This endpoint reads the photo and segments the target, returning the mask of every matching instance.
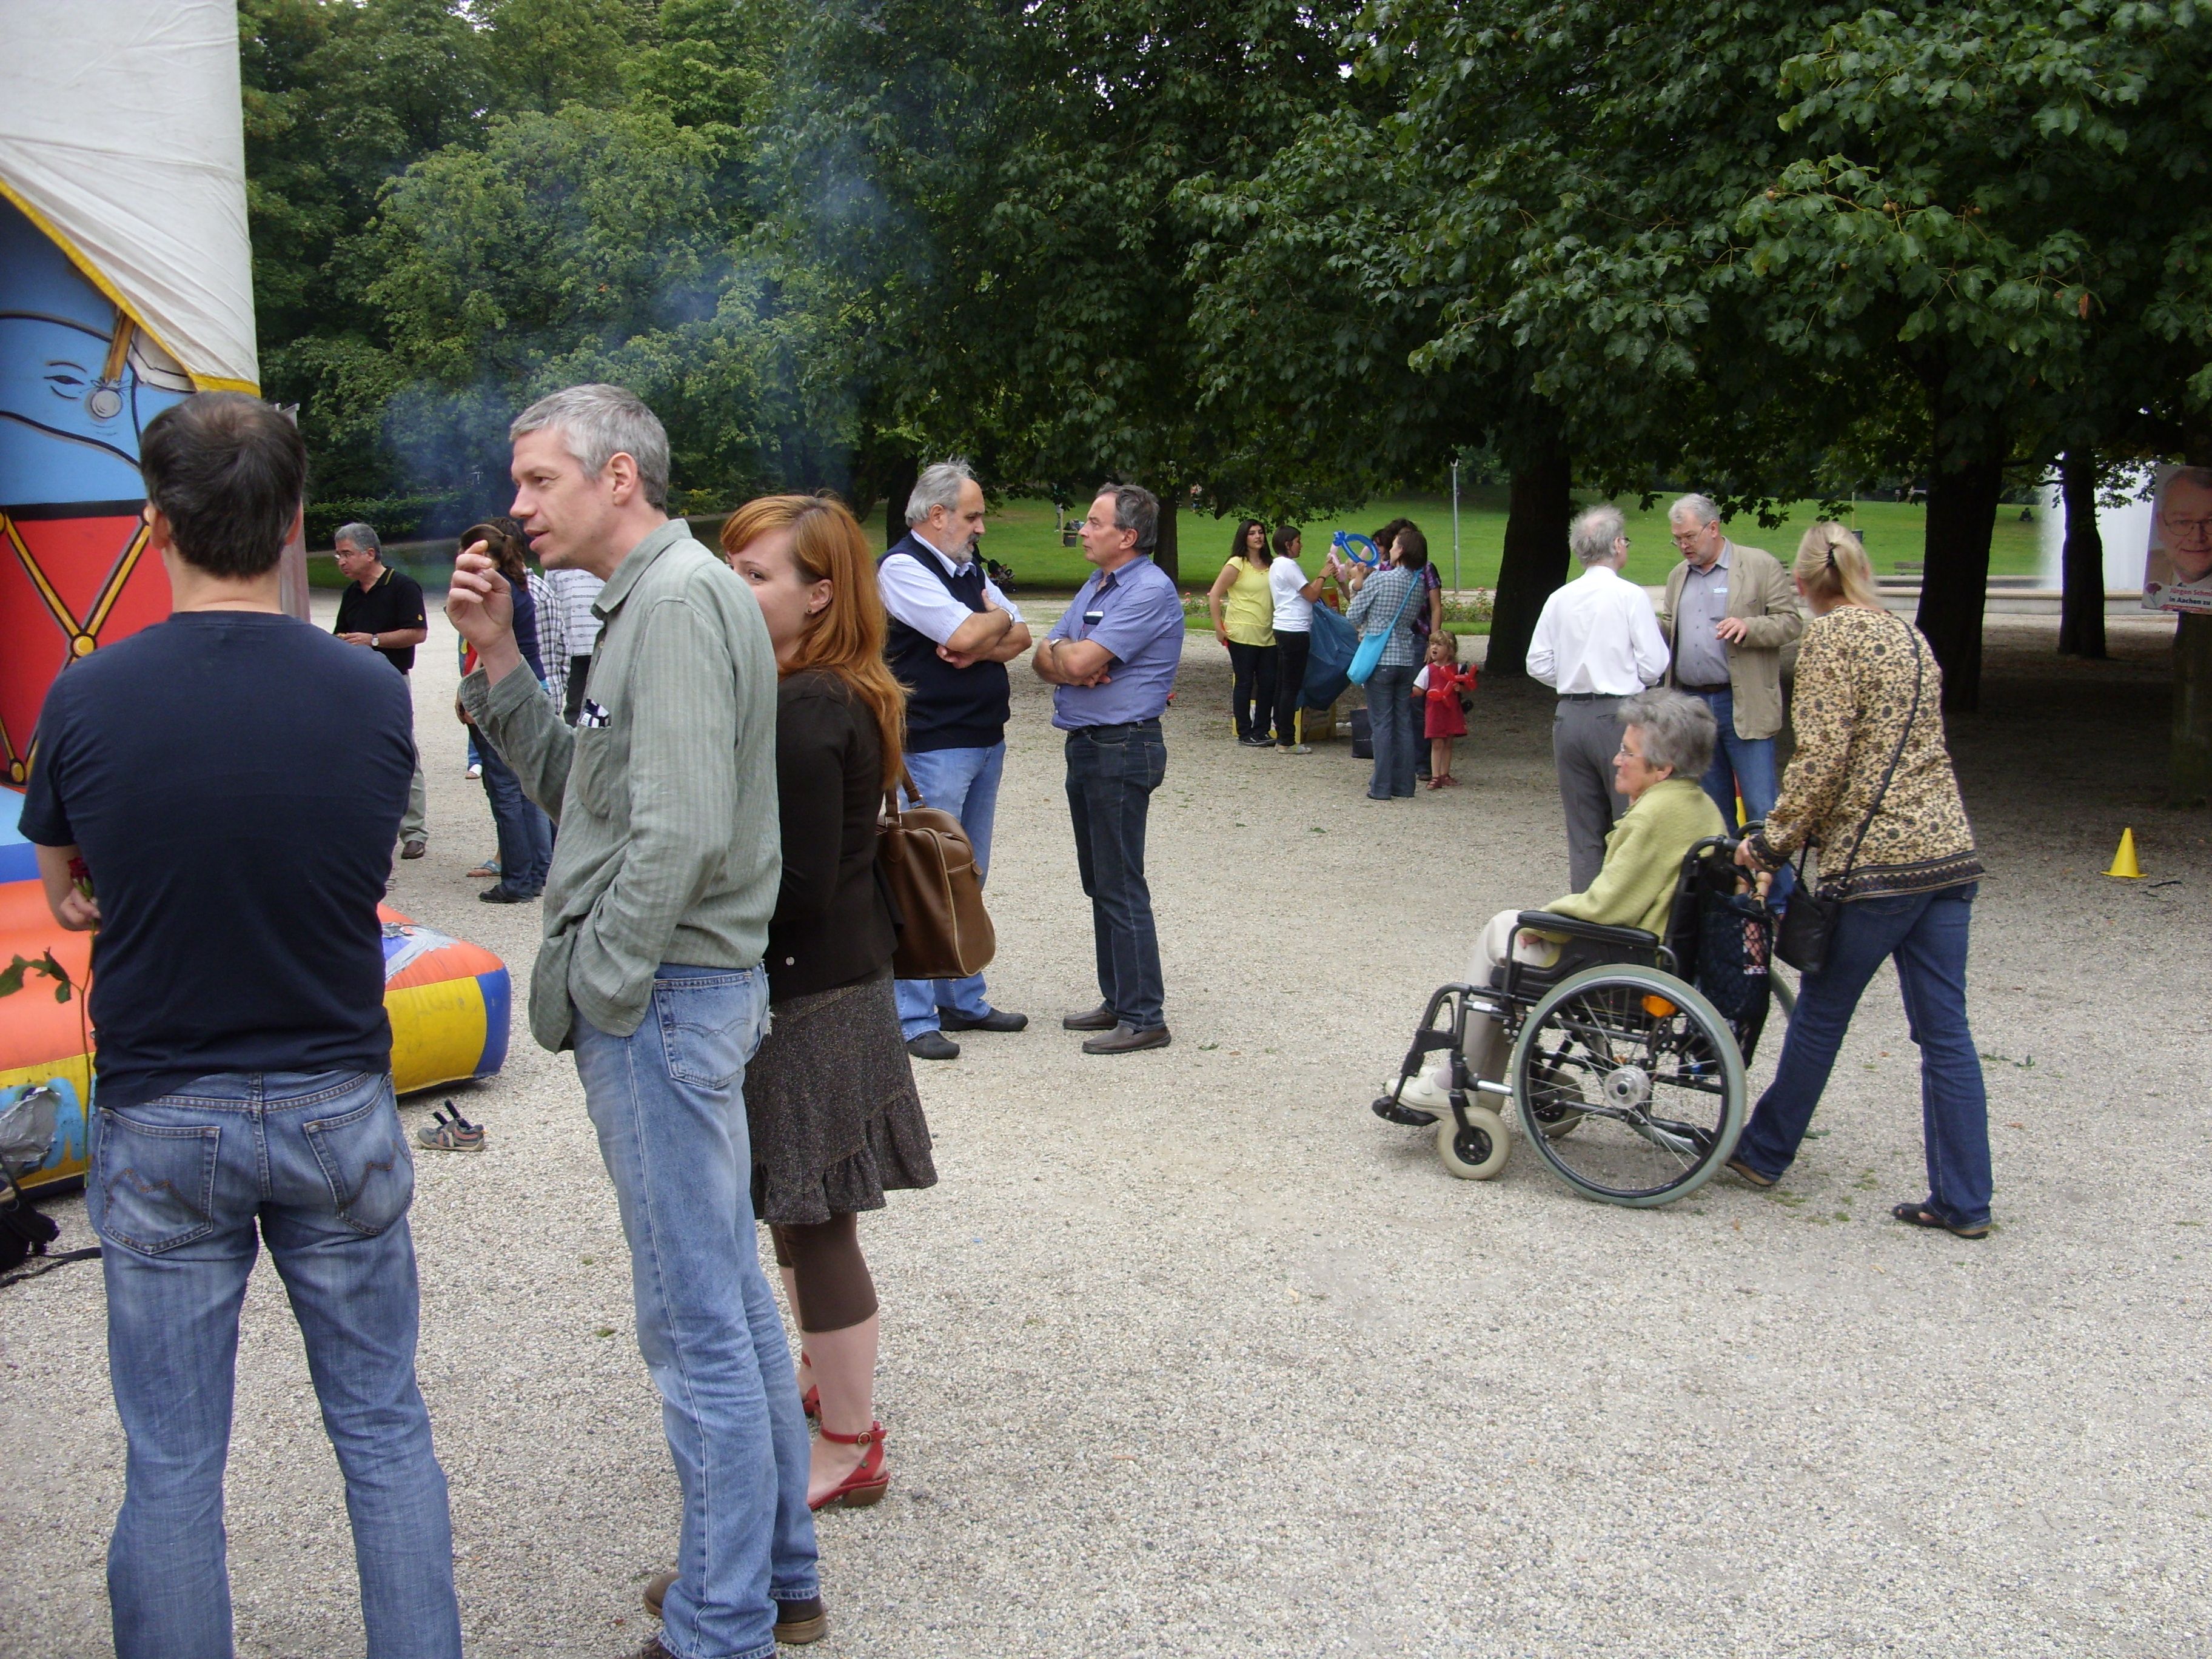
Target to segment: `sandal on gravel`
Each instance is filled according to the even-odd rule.
[[[1777,1178],[1768,1176],[1753,1169],[1740,1158],[1730,1158],[1724,1165],[1727,1170],[1753,1187],[1759,1188],[1768,1188],[1777,1185]]]
[[[874,1422],[869,1430],[855,1434],[843,1434],[822,1427],[819,1431],[823,1441],[865,1448],[861,1462],[836,1486],[817,1498],[809,1498],[810,1510],[816,1510],[839,1504],[849,1507],[863,1507],[879,1502],[887,1491],[890,1480],[884,1466],[884,1431],[880,1422]]]
[[[484,1127],[469,1122],[450,1099],[443,1103],[444,1109],[434,1110],[434,1123],[422,1126],[417,1132],[417,1142],[426,1149],[452,1152],[481,1152],[485,1143]]]
[[[1992,1224],[1987,1222],[1971,1227],[1956,1226],[1946,1221],[1924,1202],[1906,1202],[1894,1206],[1891,1212],[1893,1218],[1908,1224],[1923,1228],[1944,1231],[1961,1238],[1977,1240],[1987,1237],[1992,1230]]]

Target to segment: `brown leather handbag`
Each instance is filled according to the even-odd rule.
[[[895,793],[887,792],[878,826],[878,872],[898,932],[893,972],[901,979],[957,979],[978,973],[994,958],[996,935],[983,902],[981,878],[971,842],[956,816],[927,805],[902,768],[902,782],[911,805],[902,812]]]

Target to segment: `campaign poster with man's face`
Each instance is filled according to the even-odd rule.
[[[2158,469],[2142,601],[2146,609],[2212,612],[2212,467],[2162,466]]]

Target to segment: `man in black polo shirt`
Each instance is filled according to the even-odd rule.
[[[374,529],[363,522],[341,526],[333,539],[337,562],[349,582],[340,599],[335,632],[341,641],[375,650],[404,677],[411,673],[416,648],[428,638],[423,592],[412,578],[381,562],[380,538]],[[427,850],[425,781],[418,755],[401,827],[402,858],[411,860],[422,858]]]

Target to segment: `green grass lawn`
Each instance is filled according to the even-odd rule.
[[[1071,591],[1088,574],[1079,550],[1060,546],[1049,501],[1018,498],[994,507],[984,540],[987,555],[1012,567],[1018,586],[1044,591]],[[1336,530],[1368,533],[1395,517],[1412,518],[1428,537],[1431,554],[1449,583],[1452,575],[1452,514],[1449,496],[1420,495],[1372,501],[1357,515],[1304,526],[1307,568],[1314,571]],[[1506,493],[1502,486],[1462,492],[1460,520],[1460,586],[1485,588],[1495,586],[1506,520]],[[1923,556],[1925,510],[1920,503],[1862,502],[1853,516],[1879,575],[1891,574],[1899,562],[1917,562]],[[1236,521],[1184,514],[1177,523],[1182,587],[1202,592],[1228,556]],[[1638,512],[1632,501],[1623,501],[1632,543],[1628,575],[1646,584],[1660,584],[1678,556],[1669,541],[1664,497],[1650,513]],[[2021,507],[2010,505],[1998,509],[1991,554],[1992,575],[2033,575],[2038,569],[2037,524],[2020,521]],[[1814,520],[1814,502],[1796,503],[1784,524],[1769,531],[1747,518],[1732,522],[1731,532],[1744,544],[1765,548],[1788,564],[1802,531]]]

